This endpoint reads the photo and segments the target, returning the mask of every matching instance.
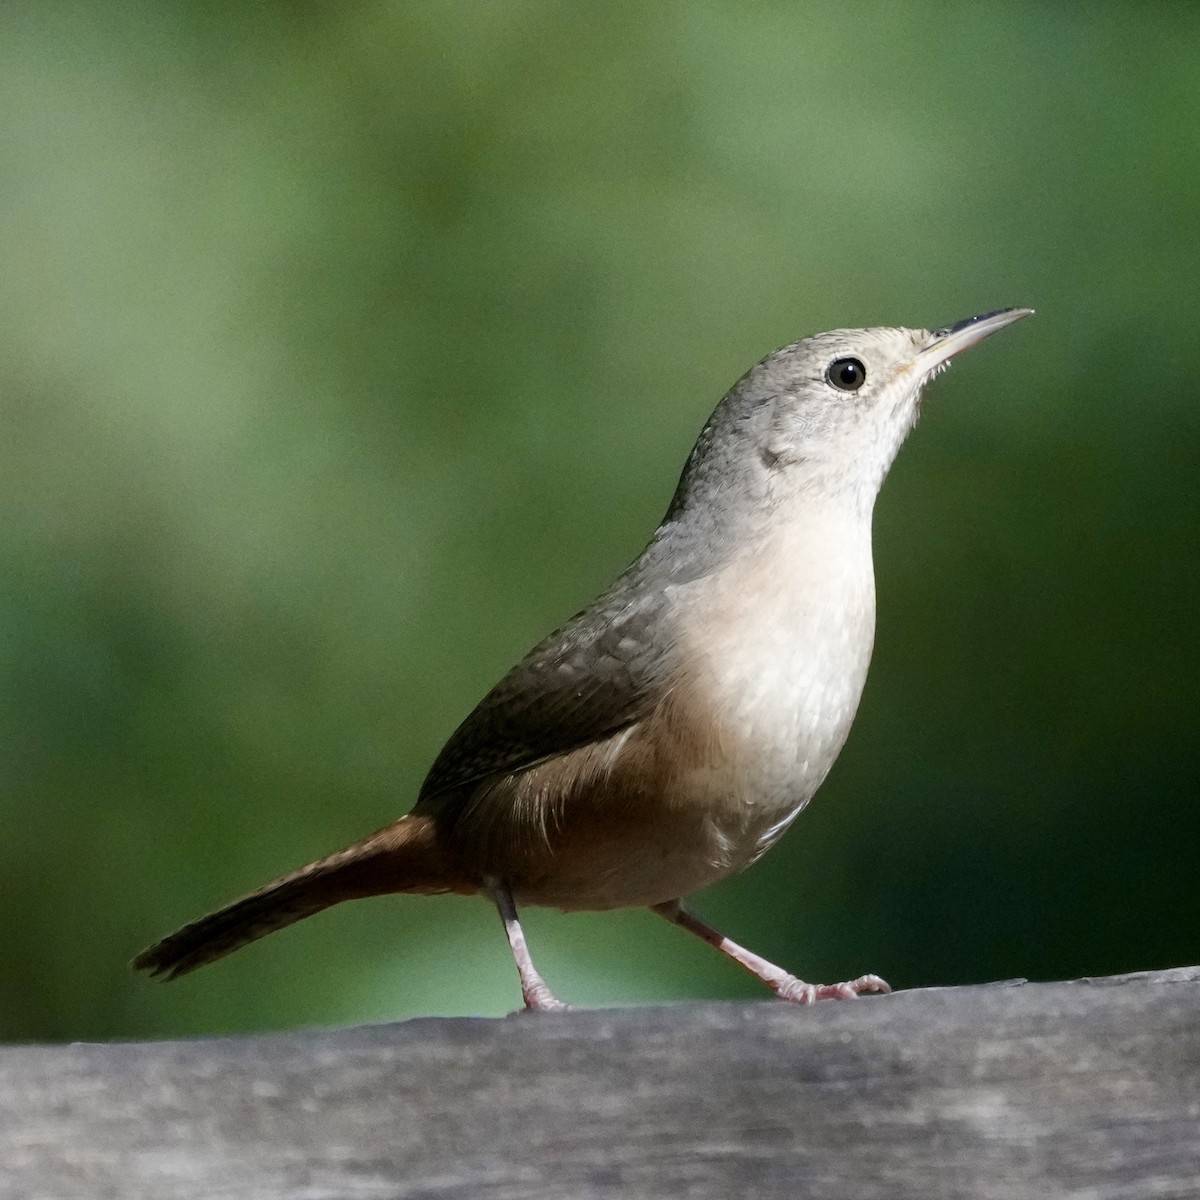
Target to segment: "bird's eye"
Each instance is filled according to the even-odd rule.
[[[826,373],[826,378],[829,383],[840,390],[851,392],[856,391],[862,387],[865,381],[866,371],[862,362],[855,358],[847,357],[835,360],[831,363]]]

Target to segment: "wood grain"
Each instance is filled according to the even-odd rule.
[[[856,1200],[1200,1197],[1200,967],[1098,980],[930,990],[803,1008],[768,1002],[478,1019],[426,1019],[385,1026],[190,1042],[13,1047],[0,1050],[0,1195],[6,1200],[157,1200],[227,1198],[316,1200],[648,1198],[852,1197]]]

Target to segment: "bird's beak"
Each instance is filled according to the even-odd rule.
[[[933,331],[934,341],[915,356],[912,365],[924,375],[944,367],[952,357],[983,340],[994,333],[1033,313],[1030,308],[1007,308],[969,318],[940,329]]]

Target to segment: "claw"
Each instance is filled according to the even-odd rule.
[[[789,974],[772,986],[779,998],[793,1003],[810,1004],[820,1000],[833,999],[841,1000],[854,999],[864,992],[891,993],[891,987],[877,975],[867,974],[855,980],[831,985],[817,985],[807,983]]]

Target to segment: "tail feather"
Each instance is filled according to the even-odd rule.
[[[409,816],[345,849],[307,865],[184,927],[140,953],[133,961],[133,967],[170,980],[222,957],[249,943],[344,900],[398,892],[423,893],[475,891],[477,886],[452,864],[440,847],[430,818]]]

